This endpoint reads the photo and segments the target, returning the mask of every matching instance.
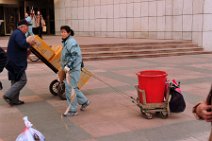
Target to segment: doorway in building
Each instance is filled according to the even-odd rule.
[[[4,6],[4,19],[5,17],[4,22],[4,27],[5,35],[10,35],[13,31],[14,30],[17,28],[17,24],[19,19],[19,10],[17,6],[13,6],[12,5],[8,6]]]
[[[3,5],[0,5],[0,36],[5,34],[4,21],[4,10]]]
[[[38,10],[40,11],[46,23],[47,29],[46,35],[47,34],[55,34],[55,25],[54,8],[54,0],[25,0],[24,3],[25,10],[26,12],[30,12],[32,7],[36,14]]]

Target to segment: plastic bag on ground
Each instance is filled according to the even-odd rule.
[[[33,126],[31,122],[29,121],[27,116],[26,115],[23,119],[25,124],[25,128],[23,132],[16,138],[16,141],[45,141],[45,139],[44,135],[37,130],[31,127]]]

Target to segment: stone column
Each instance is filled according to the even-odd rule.
[[[212,51],[212,0],[205,0],[204,7],[203,23],[203,45],[204,49]]]

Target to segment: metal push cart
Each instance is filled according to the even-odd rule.
[[[31,51],[34,54],[43,62],[55,73],[61,74],[64,75],[64,71],[61,68],[60,63],[60,59],[62,48],[62,46],[50,46],[43,40],[38,36],[36,34],[34,37],[36,44],[32,46]],[[49,86],[49,89],[52,95],[57,96],[57,95],[63,100],[65,100],[66,99],[65,94],[65,85],[62,80],[58,81],[58,79],[56,79],[52,81]],[[83,68],[81,72],[80,79],[78,86],[79,89],[84,86],[92,75],[92,73],[85,68]]]
[[[140,109],[141,112],[144,117],[148,119],[152,119],[153,117],[153,113],[156,113],[160,115],[162,119],[163,118],[167,118],[169,114],[169,89],[170,87],[168,83],[167,82],[166,76],[167,76],[166,72],[157,70],[145,70],[147,71],[142,71],[138,73],[137,73],[139,85],[137,85],[135,86],[137,90],[138,95],[137,99],[134,99],[134,101]]]
[[[148,119],[152,119],[153,117],[153,113],[156,113],[160,115],[162,117],[160,118],[166,119],[168,117],[169,113],[169,87],[168,87],[166,92],[164,96],[164,101],[159,103],[147,103],[146,99],[146,95],[145,90],[143,90],[139,89],[138,85],[135,86],[135,87],[137,90],[138,96],[135,102],[136,102],[137,105],[140,109],[141,113],[144,117]],[[140,102],[140,99],[143,99],[143,102]],[[140,92],[141,94],[141,95],[139,94]]]

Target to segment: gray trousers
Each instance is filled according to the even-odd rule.
[[[17,102],[19,101],[19,97],[21,89],[26,85],[27,81],[26,73],[24,72],[20,79],[21,80],[16,81],[12,80],[11,83],[11,87],[6,91],[5,96],[9,97],[12,101],[13,102]]]

